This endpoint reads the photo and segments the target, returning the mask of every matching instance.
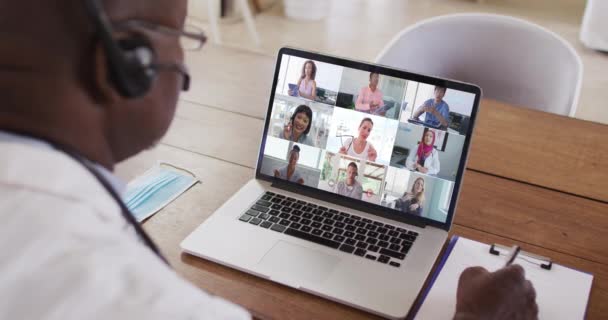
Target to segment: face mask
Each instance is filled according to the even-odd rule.
[[[161,165],[159,164],[135,179],[128,184],[123,199],[127,207],[135,217],[138,222],[140,222],[151,216],[167,205],[199,181],[192,173],[166,164]]]

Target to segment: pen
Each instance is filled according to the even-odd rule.
[[[512,264],[516,258],[519,253],[521,249],[518,245],[515,245],[511,250],[511,251],[508,256],[505,266],[506,267]]]

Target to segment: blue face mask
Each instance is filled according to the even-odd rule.
[[[154,214],[167,205],[200,180],[192,175],[187,175],[175,170],[158,165],[149,170],[141,176],[128,183],[123,199],[127,207],[135,217],[139,223]]]

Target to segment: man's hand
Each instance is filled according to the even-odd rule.
[[[492,273],[481,267],[472,267],[467,269],[461,274],[458,286],[456,312],[454,320],[483,319],[508,320],[523,320],[538,319],[538,307],[536,303],[536,294],[531,282],[526,280],[523,268],[518,265],[512,265]]]

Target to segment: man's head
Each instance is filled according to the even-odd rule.
[[[435,100],[439,101],[442,100],[446,93],[447,89],[446,87],[436,86],[435,86],[434,90],[434,94]]]
[[[0,107],[0,129],[24,131],[75,149],[91,160],[108,167],[154,145],[166,132],[173,117],[178,96],[183,81],[181,74],[170,71],[159,71],[148,91],[139,98],[125,98],[111,77],[112,70],[108,62],[108,52],[96,27],[82,0],[68,0],[46,1],[22,0],[5,2],[0,9],[0,40],[4,43],[0,52],[0,95],[4,102]],[[178,38],[136,26],[117,28],[118,22],[137,20],[181,31],[186,16],[187,0],[133,0],[129,1],[109,0],[99,0],[113,27],[111,35],[112,40],[128,45],[133,39],[148,46],[154,54],[154,62],[177,64],[183,62],[183,53]]]
[[[355,162],[350,162],[347,167],[346,177],[349,184],[352,184],[355,180],[358,175],[358,167]]]

